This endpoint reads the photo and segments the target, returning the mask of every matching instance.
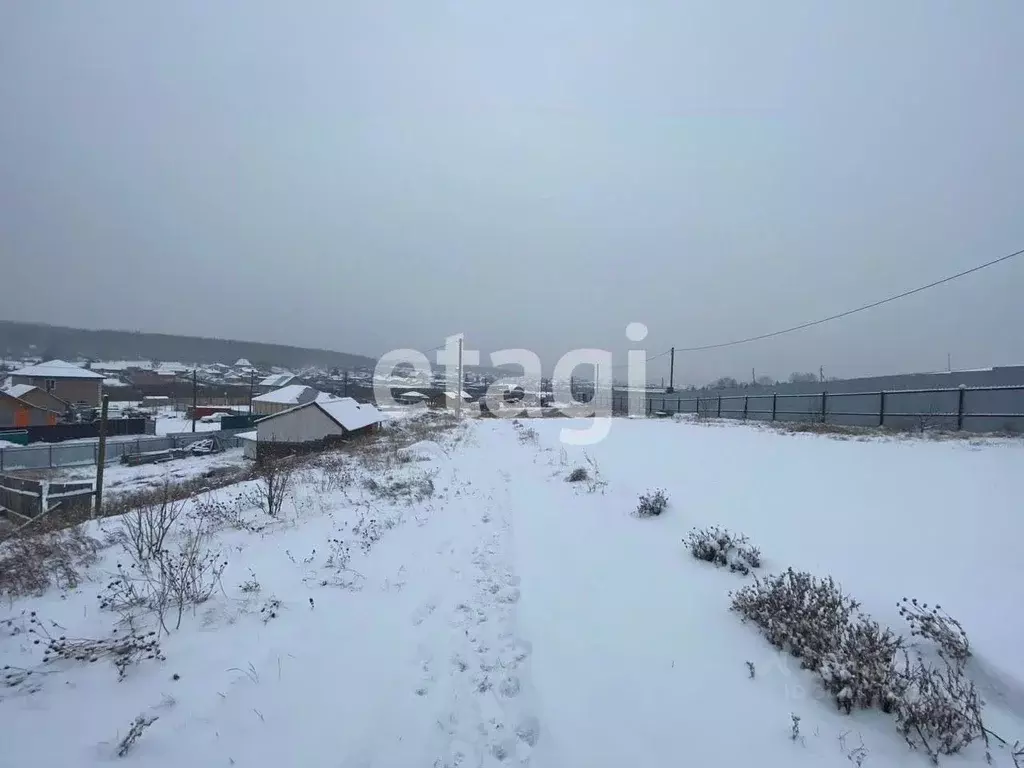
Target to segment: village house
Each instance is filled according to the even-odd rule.
[[[56,396],[37,387],[27,384],[13,384],[3,390],[6,394],[24,401],[38,408],[56,413],[63,414],[69,410],[69,403]]]
[[[297,379],[293,374],[287,373],[271,374],[258,382],[257,387],[258,391],[263,394],[294,384],[299,383]]]
[[[298,384],[292,384],[252,398],[252,413],[261,416],[271,415],[301,405],[314,401],[319,393],[314,388]]]
[[[0,428],[14,427],[19,428],[56,425],[65,412],[63,406],[58,410],[51,410],[19,397],[14,393],[32,394],[26,390],[33,390],[42,395],[47,394],[29,385],[14,385],[6,389],[0,389]],[[42,398],[34,398],[40,402]]]
[[[38,388],[72,405],[82,405],[99,406],[102,398],[104,375],[61,360],[52,360],[19,369],[11,373],[11,381],[13,385],[26,384]]]

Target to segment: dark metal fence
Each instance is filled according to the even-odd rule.
[[[989,432],[1024,433],[1024,385],[895,390],[868,392],[768,393],[720,395],[715,393],[682,395],[683,394],[614,393],[611,404],[613,414],[629,413],[630,398],[634,398],[634,412],[640,407],[647,415],[683,413],[709,418],[836,424],[842,426],[883,427],[897,429],[933,429]]]
[[[28,432],[28,443],[47,442],[60,442],[68,440],[94,438],[98,438],[100,423],[96,422],[23,427],[10,430]],[[111,419],[107,421],[107,436],[135,435],[142,435],[146,433],[146,419]],[[1,437],[5,430],[0,430]]]

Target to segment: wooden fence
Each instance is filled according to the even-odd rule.
[[[61,483],[31,480],[0,474],[0,514],[15,519],[30,520],[46,513],[55,512],[61,515],[87,516],[92,508],[94,489],[92,482]]]

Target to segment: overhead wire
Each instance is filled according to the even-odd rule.
[[[676,346],[674,352],[695,352],[730,347],[776,337],[813,327],[878,307],[953,281],[1014,258],[1024,254],[1024,248],[906,291],[819,319],[802,323],[778,330],[729,341],[692,346]],[[672,353],[674,349],[670,349],[646,358],[646,363]]]

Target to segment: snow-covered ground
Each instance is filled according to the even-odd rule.
[[[4,604],[12,623],[0,636],[2,664],[36,671],[30,682],[0,690],[3,765],[106,765],[138,714],[158,717],[122,759],[126,765],[166,768],[188,765],[275,768],[528,765],[546,768],[692,765],[772,768],[850,766],[860,746],[865,768],[929,764],[924,753],[909,751],[889,716],[872,710],[840,715],[811,676],[730,612],[728,592],[752,580],[691,559],[680,541],[692,527],[719,524],[746,533],[763,552],[765,574],[791,566],[838,579],[876,619],[902,630],[895,602],[904,596],[939,602],[964,624],[974,647],[971,669],[986,698],[988,727],[1011,741],[1024,737],[1024,656],[1020,652],[1024,597],[1019,481],[1024,449],[1020,443],[841,440],[740,427],[712,428],[663,420],[616,420],[606,441],[585,449],[559,444],[564,419],[535,419],[517,427],[503,420],[474,420],[407,450],[405,460],[385,456],[304,470],[280,519],[257,532],[224,528],[215,541],[227,563],[220,590],[160,639],[164,660],[142,660],[119,682],[110,662],[43,662],[34,634],[12,633],[33,611],[52,636],[105,637],[115,628],[116,615],[99,609],[97,597],[124,556],[117,544],[107,549],[79,588]],[[670,501],[665,515],[643,521],[630,515],[640,492],[663,487]],[[603,486],[564,482],[574,466],[597,467]],[[984,752],[975,745],[948,765],[985,765]],[[392,424],[384,433],[416,439],[413,419]],[[253,484],[213,493],[225,502]],[[800,739],[791,739],[792,713],[800,717]],[[266,525],[258,510],[246,509],[245,519]],[[996,765],[1013,765],[1008,754],[995,750]]]
[[[247,463],[242,454],[242,448],[233,448],[218,454],[202,456],[188,456],[168,462],[131,467],[117,463],[107,464],[104,474],[104,485],[108,493],[128,493],[162,486],[166,482],[179,483],[207,475],[220,473],[243,467]],[[68,482],[96,479],[96,466],[76,466],[54,471],[51,481]]]

